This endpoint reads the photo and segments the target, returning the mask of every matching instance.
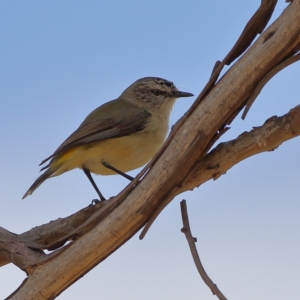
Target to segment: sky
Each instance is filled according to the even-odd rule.
[[[75,170],[46,181],[29,197],[22,201],[22,196],[39,174],[38,164],[52,153],[79,125],[89,112],[102,104],[119,96],[124,89],[137,79],[147,76],[158,76],[173,81],[180,90],[193,93],[195,97],[179,99],[173,110],[169,124],[174,124],[191,105],[209,78],[214,63],[224,57],[237,39],[244,26],[259,5],[261,1],[191,1],[126,1],[17,1],[0,2],[0,187],[0,226],[16,233],[21,233],[34,227],[71,214],[88,205],[97,195],[81,170]],[[58,300],[103,299],[155,300],[166,299],[216,299],[200,278],[194,265],[185,237],[181,232],[180,200],[186,199],[192,231],[198,240],[197,245],[204,267],[209,275],[228,299],[259,300],[299,299],[300,249],[299,155],[300,139],[296,138],[282,145],[275,151],[255,156],[237,165],[216,181],[210,181],[199,188],[178,196],[160,215],[142,242],[137,235],[59,296]],[[300,64],[296,63],[280,73],[268,83],[252,107],[245,121],[238,116],[221,141],[231,140],[243,132],[260,125],[271,116],[284,114],[299,103],[299,79]],[[20,285],[26,274],[10,263],[0,269],[0,299],[5,298]],[[95,180],[106,198],[117,194],[129,183],[120,176],[96,176]],[[278,4],[271,21],[278,17],[287,4],[282,0]],[[129,173],[135,177],[139,169]]]

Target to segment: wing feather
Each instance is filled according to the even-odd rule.
[[[83,145],[115,137],[126,136],[142,130],[144,129],[151,115],[149,112],[132,104],[126,100],[118,99],[109,102],[99,107],[92,112],[88,116],[79,127],[79,128],[70,135],[58,148],[53,154],[41,162],[40,166],[50,159],[53,159],[65,151]],[[43,169],[48,167],[49,165],[43,168]]]

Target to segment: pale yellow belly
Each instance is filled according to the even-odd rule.
[[[52,176],[56,176],[75,168],[85,168],[96,174],[107,175],[112,175],[116,173],[102,165],[102,161],[105,161],[120,171],[127,172],[147,164],[159,149],[163,143],[166,135],[163,131],[158,134],[143,132],[128,136],[106,140],[69,150],[69,151],[59,157],[55,162],[55,164],[61,164],[61,167]]]

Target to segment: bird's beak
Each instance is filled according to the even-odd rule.
[[[179,91],[174,91],[172,94],[172,96],[175,98],[188,97],[195,96],[191,93]]]

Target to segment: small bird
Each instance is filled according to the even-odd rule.
[[[190,93],[179,91],[171,81],[156,77],[145,77],[136,81],[126,89],[119,97],[100,106],[90,113],[81,124],[57,149],[52,155],[42,161],[40,165],[50,162],[40,170],[46,170],[31,186],[25,194],[22,199],[30,195],[48,178],[60,175],[75,168],[82,169],[92,184],[101,200],[106,200],[92,178],[91,173],[106,175],[119,174],[132,181],[134,179],[125,173],[140,167],[147,163],[157,152],[165,140],[168,131],[170,114],[176,98],[194,96]]]

